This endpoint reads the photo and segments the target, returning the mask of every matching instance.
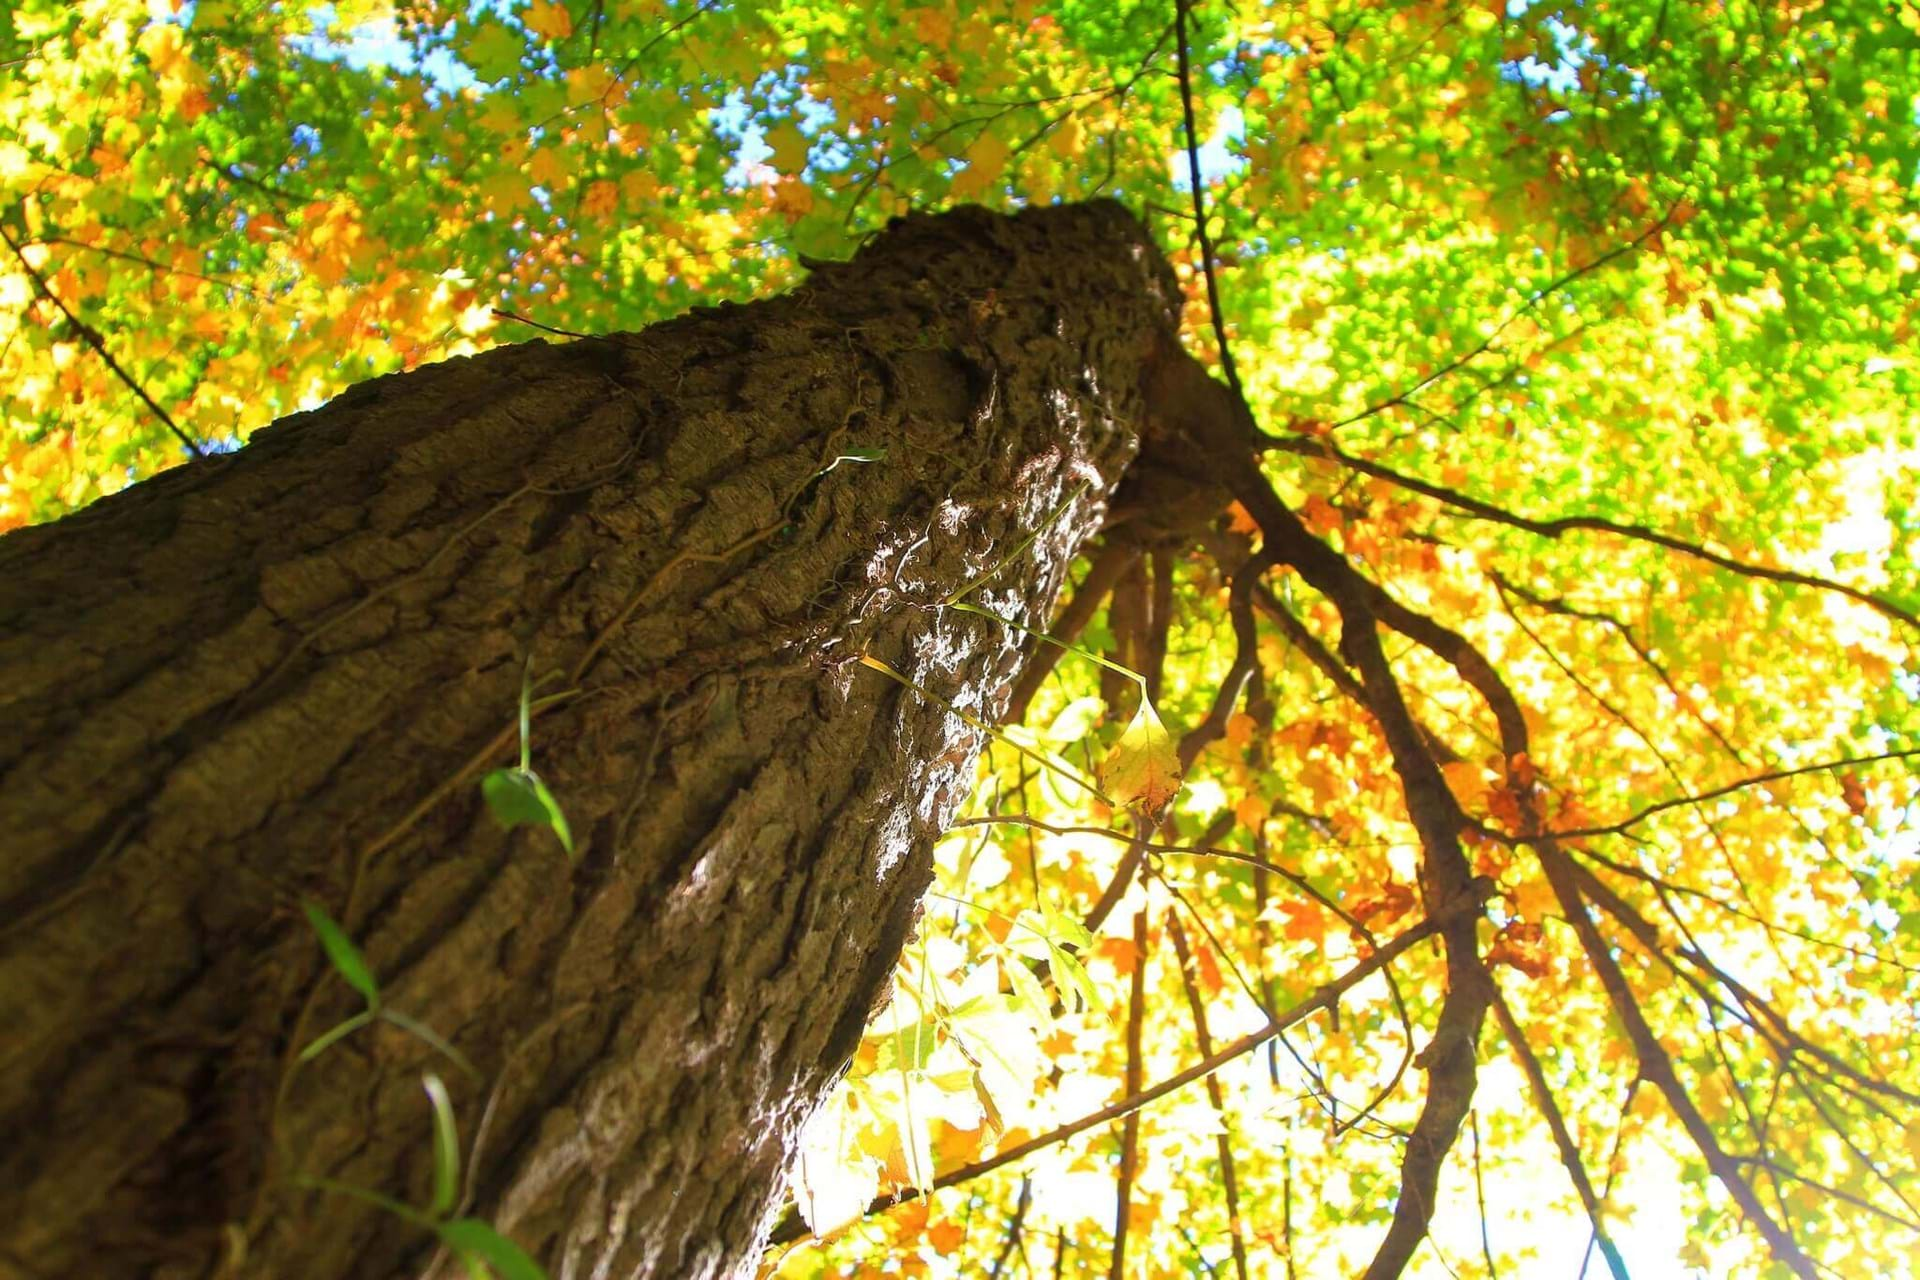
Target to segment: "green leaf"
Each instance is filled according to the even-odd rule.
[[[393,1009],[383,1009],[377,1015],[383,1020],[416,1037],[446,1057],[465,1074],[474,1079],[479,1080],[479,1073],[469,1059],[425,1023]]]
[[[1037,1026],[1051,1020],[1051,1005],[1039,981],[1027,966],[1015,958],[1003,957],[1002,968],[1007,975],[1015,996],[1033,1023]]]
[[[475,29],[472,37],[459,45],[459,53],[481,80],[493,82],[517,73],[527,46],[521,37],[497,21],[482,20]]]
[[[374,1010],[368,1009],[352,1016],[317,1037],[299,1053],[297,1060],[304,1063],[314,1059],[336,1042],[372,1021],[378,1016]]]
[[[431,1228],[435,1225],[413,1207],[384,1194],[361,1186],[309,1175],[298,1175],[294,1178],[295,1186],[347,1196],[377,1207],[406,1221],[421,1226]]]
[[[1093,945],[1093,936],[1077,916],[1057,911],[1049,905],[1042,910],[1048,938],[1064,946],[1071,946],[1081,951],[1089,950]]]
[[[1050,946],[1052,966],[1056,984],[1064,997],[1069,990],[1077,997],[1079,1006],[1090,1012],[1103,1011],[1098,989],[1078,957],[1058,946]]]
[[[380,997],[377,983],[362,954],[344,932],[316,903],[309,900],[303,903],[303,909],[333,967],[347,983],[364,996],[370,1009],[378,1009]]]
[[[429,1215],[436,1218],[442,1217],[454,1208],[459,1192],[460,1149],[452,1104],[444,1083],[437,1075],[430,1072],[423,1075],[422,1082],[432,1107],[434,1127],[433,1193],[427,1209]]]
[[[470,1265],[476,1259],[482,1262],[501,1280],[546,1280],[546,1272],[522,1250],[485,1221],[474,1218],[462,1218],[439,1224],[436,1229],[443,1242]]]
[[[878,1065],[883,1068],[899,1067],[908,1070],[923,1070],[939,1045],[938,1027],[933,1021],[924,1019],[890,1034],[880,1047]]]
[[[498,823],[508,831],[525,822],[546,827],[554,833],[569,856],[574,856],[575,849],[567,822],[554,797],[541,779],[530,769],[497,769],[483,778],[482,791],[489,809]]]

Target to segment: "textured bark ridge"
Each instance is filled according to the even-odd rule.
[[[431,1182],[431,1125],[419,1075],[436,1069],[453,1089],[469,1170],[464,1200],[562,1276],[720,1276],[749,1267],[795,1130],[842,1068],[912,923],[934,839],[967,785],[980,742],[954,715],[856,663],[867,651],[960,706],[989,716],[1021,660],[1015,632],[937,605],[1062,508],[1066,511],[979,593],[989,608],[1037,624],[1136,448],[1146,367],[1172,345],[1174,285],[1140,225],[1103,203],[1003,218],[972,210],[898,222],[855,259],[770,302],[703,311],[634,336],[509,348],[374,382],[268,430],[243,452],[181,468],[67,520],[0,540],[0,1133],[0,1272],[38,1277],[452,1275],[425,1232],[348,1195],[302,1187],[318,1177],[425,1204]],[[470,1080],[413,1035],[376,1023],[294,1070],[296,1049],[361,1006],[323,960],[300,901],[317,901],[362,945],[391,1007],[426,1022],[474,1061]],[[480,774],[515,761],[516,701],[527,659],[551,701],[533,720],[533,762],[563,804],[583,851],[573,866],[544,830],[499,831],[480,804]]]

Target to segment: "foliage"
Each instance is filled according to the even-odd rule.
[[[1117,1188],[1131,1274],[1353,1274],[1378,1249],[1437,1057],[1421,1053],[1456,986],[1426,915],[1430,857],[1380,701],[1391,683],[1464,823],[1457,838],[1490,892],[1477,940],[1502,996],[1480,1038],[1475,1110],[1442,1169],[1421,1274],[1547,1265],[1585,1214],[1655,1269],[1765,1275],[1769,1248],[1732,1184],[1838,1273],[1912,1274],[1920,1120],[1913,1010],[1920,935],[1914,804],[1920,520],[1915,508],[1920,16],[1878,0],[1204,4],[1181,32],[1171,3],[1003,0],[850,10],[807,0],[347,0],[318,8],[249,0],[29,0],[0,10],[0,375],[11,392],[0,469],[0,528],[55,516],[381,372],[555,329],[605,332],[776,289],[907,208],[1116,196],[1147,212],[1187,288],[1190,342],[1235,378],[1267,433],[1266,480],[1312,533],[1408,610],[1469,641],[1516,703],[1510,716],[1465,652],[1394,626],[1371,673],[1348,606],[1296,568],[1239,573],[1272,521],[1245,507],[1195,545],[1106,543],[1111,595],[1067,640],[1140,673],[1150,696],[1069,654],[990,748],[972,810],[939,850],[944,881],[848,1083],[809,1130],[795,1181],[809,1221],[856,1218],[876,1193],[946,1186],[769,1261],[782,1274],[1095,1274],[1112,1266]],[[1190,89],[1207,218],[1194,219],[1181,90]],[[544,786],[502,815],[567,830]],[[336,968],[380,1009],[370,972],[363,986],[315,916]],[[1163,823],[1173,743],[1193,750]],[[1070,779],[1097,775],[1133,809],[1117,811]]]

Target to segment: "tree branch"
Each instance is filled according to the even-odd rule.
[[[1195,232],[1200,248],[1200,260],[1207,291],[1211,318],[1226,382],[1237,398],[1244,399],[1244,394],[1228,340],[1226,324],[1214,266],[1215,252],[1208,229],[1194,109],[1187,25],[1190,15],[1190,0],[1175,0],[1179,89],[1183,113],[1184,135],[1194,213]]]
[[[1355,471],[1426,496],[1479,518],[1554,539],[1573,531],[1601,532],[1659,546],[1747,577],[1835,592],[1920,630],[1920,616],[1865,591],[1816,575],[1750,564],[1643,525],[1623,523],[1600,517],[1580,515],[1541,519],[1515,513],[1481,500],[1347,453],[1330,440],[1318,437],[1289,437],[1271,442],[1273,447],[1302,456],[1327,458]]]
[[[1407,928],[1341,975],[1256,1030],[1224,1046],[1211,1055],[1172,1076],[1101,1109],[1021,1143],[938,1176],[926,1191],[907,1187],[896,1197],[879,1197],[866,1210],[870,1216],[930,1192],[964,1183],[1131,1113],[1222,1068],[1226,1064],[1254,1050],[1317,1011],[1331,1009],[1345,992],[1386,966],[1415,945],[1462,918],[1470,920],[1479,914],[1479,902],[1452,903],[1448,911]],[[790,1243],[810,1235],[796,1209],[789,1208],[772,1232],[769,1244]]]
[[[1678,797],[1650,805],[1613,824],[1551,832],[1554,840],[1571,840],[1621,834],[1658,814],[1675,808],[1696,805],[1771,782],[1802,775],[1900,759],[1920,757],[1920,748],[1904,748],[1866,756],[1841,758],[1789,769],[1767,772],[1689,796]],[[1514,837],[1488,832],[1504,843],[1520,843]]]
[[[1134,953],[1126,1037],[1126,1061],[1124,1087],[1128,1095],[1138,1094],[1142,1087],[1142,1033],[1146,1002],[1145,979],[1147,952],[1147,913],[1143,908],[1136,911],[1133,924]],[[1130,1229],[1132,1190],[1137,1170],[1139,1151],[1139,1113],[1137,1109],[1124,1116],[1116,1192],[1117,1209],[1109,1272],[1109,1280],[1125,1280],[1126,1245]]]
[[[1216,1076],[1208,1076],[1205,1081],[1209,1102],[1221,1126],[1216,1136],[1216,1150],[1221,1173],[1221,1184],[1227,1213],[1231,1251],[1238,1280],[1247,1280],[1248,1271],[1239,1204],[1238,1181],[1224,1095]],[[1195,1044],[1203,1058],[1212,1056],[1213,1048],[1204,1006],[1194,975],[1190,949],[1176,912],[1169,911],[1167,918],[1169,932],[1175,951],[1194,1029]]]
[[[1571,1179],[1592,1226],[1594,1237],[1615,1280],[1631,1280],[1624,1261],[1608,1234],[1601,1214],[1600,1203],[1585,1168],[1577,1145],[1547,1081],[1543,1069],[1496,983],[1492,1010],[1528,1081],[1535,1105],[1548,1127],[1563,1165]]]

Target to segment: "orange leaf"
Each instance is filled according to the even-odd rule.
[[[918,1236],[926,1229],[930,1211],[927,1201],[922,1197],[901,1204],[889,1214],[889,1220],[896,1229],[903,1240]]]
[[[1193,953],[1197,971],[1196,980],[1199,987],[1208,995],[1216,995],[1223,987],[1223,978],[1210,946],[1203,946],[1194,948]]]
[[[952,1255],[964,1241],[966,1233],[963,1226],[950,1220],[945,1220],[926,1229],[926,1239],[935,1251],[942,1255]]]
[[[1244,748],[1251,740],[1258,723],[1251,715],[1241,712],[1230,715],[1225,727],[1225,735],[1229,743],[1238,748]]]
[[[1282,931],[1288,940],[1320,942],[1324,940],[1326,929],[1326,922],[1323,910],[1317,903],[1294,900],[1281,904],[1280,911],[1285,918]]]
[[[1314,534],[1323,536],[1331,531],[1341,528],[1345,522],[1342,513],[1323,497],[1317,494],[1309,497],[1299,512],[1302,523]]]
[[[1130,975],[1137,960],[1137,952],[1131,939],[1118,937],[1102,937],[1095,943],[1095,952],[1114,966],[1116,972],[1122,976]]]
[[[1860,817],[1864,815],[1867,808],[1867,796],[1863,785],[1858,777],[1852,774],[1841,774],[1840,779],[1842,797],[1848,809],[1853,816]]]
[[[1246,795],[1235,805],[1235,816],[1240,823],[1249,830],[1257,833],[1261,830],[1268,815],[1268,805],[1260,796]]]

